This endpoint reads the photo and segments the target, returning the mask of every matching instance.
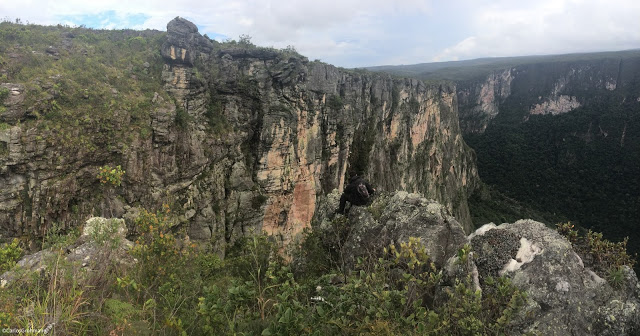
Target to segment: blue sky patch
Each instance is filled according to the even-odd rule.
[[[100,29],[120,29],[141,27],[150,16],[141,13],[133,14],[126,13],[120,14],[113,10],[92,14],[87,14],[73,15],[59,16],[59,20],[62,22],[72,24],[79,26],[83,25],[89,28]]]
[[[196,24],[197,27],[200,34],[207,35],[210,39],[222,42],[228,39],[230,38],[226,35],[217,33],[216,32],[208,31],[206,27],[201,25]],[[191,21],[195,23],[192,19]]]
[[[206,34],[210,39],[215,40],[219,42],[223,42],[229,39],[230,38],[226,35],[213,32],[206,32]]]

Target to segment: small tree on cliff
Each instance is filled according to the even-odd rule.
[[[113,212],[111,206],[111,200],[115,187],[119,187],[122,182],[122,178],[125,172],[119,165],[114,168],[108,165],[103,166],[98,168],[98,172],[97,177],[102,186],[104,186],[106,193],[106,202],[109,209],[110,215],[112,218]],[[102,212],[102,216],[105,216],[104,206],[103,204]]]

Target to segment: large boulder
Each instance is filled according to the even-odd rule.
[[[199,34],[197,26],[191,22],[181,17],[176,17],[167,24],[167,40],[163,45],[161,51],[162,55],[167,62],[171,64],[184,64],[192,67],[198,55],[198,50],[208,54],[213,48],[213,43],[208,39]]]
[[[392,243],[407,242],[410,236],[420,238],[432,259],[437,266],[442,267],[450,257],[454,256],[457,252],[467,241],[463,228],[449,212],[445,207],[433,200],[429,200],[418,194],[401,191],[377,196],[369,206],[352,206],[346,216],[334,213],[339,205],[340,193],[336,190],[319,201],[318,209],[312,225],[314,230],[318,231],[325,237],[324,241],[332,243],[337,248],[346,256],[347,261],[351,261],[358,257],[374,255],[384,247]]]
[[[484,277],[503,275],[510,278],[515,286],[526,292],[528,296],[527,303],[515,322],[522,333],[532,332],[543,335],[638,335],[640,331],[640,286],[633,270],[625,267],[623,284],[618,288],[614,288],[605,280],[584,265],[581,258],[574,250],[570,242],[555,231],[538,222],[531,220],[521,220],[514,223],[497,226],[488,224],[469,236],[481,281]]]

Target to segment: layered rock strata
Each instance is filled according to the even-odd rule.
[[[92,212],[117,216],[135,213],[136,207],[158,207],[163,203],[168,203],[192,239],[209,240],[219,245],[232,244],[236,238],[251,232],[264,231],[279,236],[285,243],[309,225],[316,210],[316,197],[342,187],[351,172],[363,173],[379,190],[403,190],[422,193],[437,200],[454,213],[468,231],[471,225],[466,197],[478,182],[474,153],[464,143],[459,129],[455,88],[447,85],[426,85],[418,80],[396,79],[383,75],[343,70],[320,62],[311,62],[295,52],[260,48],[245,43],[221,44],[200,35],[195,24],[177,17],[167,25],[167,40],[161,50],[164,66],[160,75],[171,100],[164,94],[155,94],[151,105],[150,137],[136,137],[116,152],[99,149],[91,153],[67,153],[56,147],[43,147],[37,130],[16,126],[0,131],[0,144],[7,148],[5,157],[0,157],[0,220],[3,236],[36,235],[53,222],[68,221],[72,207],[77,218]],[[104,163],[121,164],[126,173],[121,187],[108,199],[86,191],[97,186],[95,168]],[[56,164],[44,157],[73,155],[74,164],[56,172]]]

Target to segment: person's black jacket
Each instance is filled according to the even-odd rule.
[[[361,177],[356,175],[350,179],[349,184],[346,186],[340,199],[340,203],[339,208],[337,211],[339,213],[344,213],[346,202],[348,202],[352,205],[361,206],[367,204],[375,192],[375,189],[365,180]],[[369,194],[369,198],[364,198],[358,193],[357,188],[360,183],[365,185]]]

